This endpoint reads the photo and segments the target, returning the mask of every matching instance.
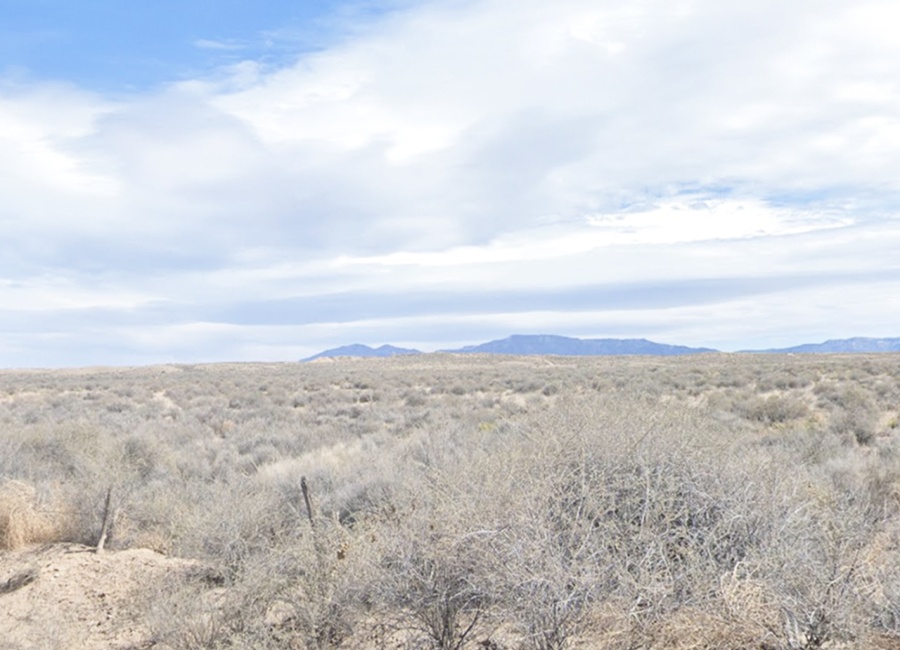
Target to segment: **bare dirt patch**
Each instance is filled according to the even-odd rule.
[[[96,554],[88,547],[75,544],[54,544],[0,553],[0,650],[78,649],[82,650],[121,649],[147,647],[150,635],[142,621],[139,593],[156,585],[164,576],[196,569],[196,562],[165,557],[146,548]]]

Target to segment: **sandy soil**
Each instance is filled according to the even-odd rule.
[[[133,649],[150,647],[150,633],[141,621],[141,594],[153,589],[163,576],[198,569],[196,563],[167,557],[146,549],[111,551],[97,554],[87,547],[71,544],[53,544],[13,551],[0,551],[0,650],[68,650]]]

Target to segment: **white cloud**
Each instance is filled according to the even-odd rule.
[[[405,292],[526,292],[600,285],[738,278],[866,275],[894,282],[900,187],[900,42],[892,33],[898,13],[893,3],[873,1],[721,3],[711,0],[626,2],[622,0],[472,0],[424,2],[396,10],[277,71],[249,59],[208,78],[177,82],[161,90],[112,99],[60,84],[0,82],[0,279],[0,296],[29,310],[141,310],[152,304],[238,306],[247,301],[347,294],[401,295]],[[690,307],[715,341],[748,340],[754,333],[712,305]],[[773,310],[774,326],[800,323],[803,292],[795,294],[797,312]],[[172,311],[170,346],[194,325]],[[231,329],[222,355],[258,331]],[[235,48],[237,44],[211,36],[196,47]],[[569,308],[541,323],[562,327],[574,312]],[[879,322],[900,328],[885,302]],[[297,350],[277,336],[265,349]],[[329,322],[323,328],[337,338],[351,332]],[[851,303],[840,302],[844,321],[855,322]],[[857,312],[875,316],[878,303]],[[737,295],[734,310],[750,308]]]
[[[697,202],[670,201],[641,211],[589,216],[584,223],[554,224],[511,232],[482,246],[453,247],[437,251],[391,253],[374,256],[341,256],[333,262],[338,268],[361,274],[386,273],[404,274],[409,267],[416,268],[416,276],[405,281],[406,286],[423,286],[443,280],[443,287],[456,281],[461,286],[477,286],[502,287],[570,286],[599,281],[641,281],[686,279],[820,271],[841,272],[850,263],[870,228],[851,233],[852,244],[847,246],[846,238],[855,221],[845,215],[815,214],[783,208],[771,208],[757,201],[710,200]],[[809,245],[824,245],[837,236],[839,244],[828,248],[834,256],[826,268],[810,268],[808,260],[793,264],[797,251]],[[900,242],[900,225],[880,230],[879,240]],[[867,253],[861,257],[868,264],[883,269],[884,261]],[[759,272],[754,260],[767,260]]]
[[[861,42],[858,33],[841,27],[857,11],[852,3],[836,3],[825,8],[809,3],[723,9],[720,3],[644,4],[570,2],[547,3],[492,1],[462,5],[429,4],[401,15],[345,45],[308,58],[241,91],[217,96],[214,104],[242,119],[270,146],[352,167],[346,187],[379,195],[369,184],[359,185],[359,175],[380,180],[390,212],[408,214],[402,222],[413,244],[432,216],[416,187],[425,186],[449,218],[434,220],[443,229],[448,220],[463,228],[456,238],[502,232],[512,223],[527,223],[552,213],[571,218],[656,194],[677,194],[681,185],[726,185],[749,195],[807,192],[847,185],[898,191],[888,163],[897,154],[891,144],[897,120],[897,45],[892,41]],[[847,98],[863,86],[878,102]]]
[[[51,192],[75,198],[95,196],[107,196],[114,192],[117,185],[116,178],[95,172],[89,159],[70,150],[71,144],[91,133],[94,124],[99,117],[114,110],[112,105],[97,98],[69,87],[54,85],[26,88],[0,84],[0,163],[2,171],[5,201],[15,201],[27,208],[32,201],[40,205],[44,193]]]
[[[233,41],[227,40],[205,39],[198,39],[194,42],[194,46],[200,49],[217,50],[232,51],[241,50],[245,48],[243,44]]]
[[[90,309],[95,308],[133,310],[153,300],[133,288],[125,287],[111,277],[100,281],[96,279],[56,277],[49,277],[33,277],[16,280],[4,279],[0,280],[0,304],[5,305],[7,309],[13,307],[20,312],[45,312],[49,310]]]

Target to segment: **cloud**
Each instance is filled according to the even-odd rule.
[[[900,43],[890,31],[898,16],[892,2],[865,1],[725,4],[711,0],[648,1],[441,0],[402,5],[275,69],[232,40],[212,36],[193,45],[248,57],[206,76],[131,95],[103,96],[66,84],[6,79],[0,83],[0,294],[21,308],[20,316],[2,315],[27,350],[28,313],[72,328],[60,341],[84,336],[86,349],[99,345],[92,331],[108,327],[119,344],[96,354],[120,359],[149,344],[162,358],[198,344],[193,331],[209,334],[208,358],[232,358],[249,350],[293,354],[299,350],[282,328],[293,318],[305,324],[293,334],[311,341],[403,331],[407,340],[458,340],[460,332],[496,332],[526,322],[575,334],[652,331],[698,344],[703,326],[712,341],[748,341],[776,327],[798,334],[811,326],[801,312],[827,295],[844,322],[861,323],[860,313],[897,328],[896,311],[855,304],[836,287],[896,286],[900,182]],[[741,308],[771,319],[772,327],[734,316]],[[143,338],[125,334],[125,326],[147,328]]]
[[[834,206],[851,198],[876,196],[894,202],[898,183],[888,170],[898,148],[891,145],[900,95],[892,77],[894,45],[889,39],[864,44],[848,25],[867,30],[882,6],[863,11],[837,2],[829,13],[802,2],[779,14],[781,21],[773,24],[771,3],[727,12],[711,1],[654,6],[567,0],[549,9],[544,3],[487,0],[473,3],[431,3],[394,13],[351,40],[301,58],[296,65],[271,73],[242,64],[227,81],[183,82],[157,95],[137,97],[109,113],[96,106],[82,110],[80,138],[70,134],[65,148],[46,143],[46,134],[28,136],[37,163],[74,187],[119,189],[121,204],[97,198],[96,205],[120,214],[134,209],[133,224],[164,213],[174,222],[204,221],[211,212],[242,224],[262,216],[277,233],[298,233],[293,247],[358,249],[429,249],[490,239],[516,228],[551,219],[583,219],[689,193],[714,196],[724,187],[738,199],[762,201],[803,196]],[[97,170],[91,177],[71,173],[88,163]],[[62,110],[40,123],[53,127]],[[71,99],[59,97],[59,104],[70,110]]]
[[[200,49],[235,51],[245,49],[246,46],[240,43],[233,41],[226,41],[210,39],[199,39],[194,42],[194,46]]]

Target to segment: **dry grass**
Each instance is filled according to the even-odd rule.
[[[41,543],[53,539],[56,533],[53,522],[50,516],[40,511],[35,490],[24,482],[16,480],[5,480],[0,485],[0,550],[15,550],[30,544]]]

